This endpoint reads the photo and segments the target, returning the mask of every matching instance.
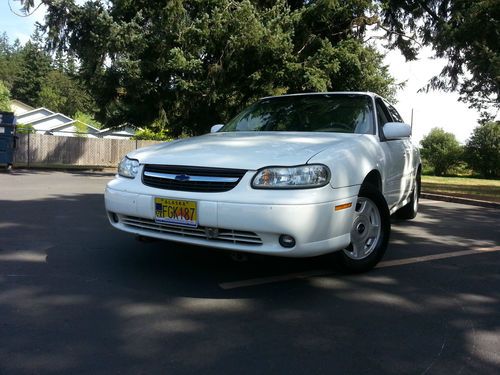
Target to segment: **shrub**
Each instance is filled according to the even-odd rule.
[[[445,175],[453,168],[458,166],[461,161],[463,152],[462,148],[452,133],[448,133],[440,128],[433,128],[428,135],[423,138],[421,142],[421,154],[423,158],[433,169],[435,175]]]
[[[133,138],[131,139],[140,140],[146,140],[165,141],[169,141],[173,140],[172,136],[167,132],[163,131],[156,132],[150,129],[144,129],[137,131]]]
[[[471,137],[467,142],[465,148],[465,159],[472,169],[480,174],[483,178],[495,178],[500,177],[500,121],[483,123],[475,128]]]
[[[16,129],[16,133],[21,134],[32,134],[36,133],[36,131],[32,125],[17,124]]]

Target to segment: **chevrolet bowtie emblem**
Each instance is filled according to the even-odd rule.
[[[190,176],[183,174],[181,175],[177,175],[175,176],[175,180],[180,181],[188,181],[190,180]]]

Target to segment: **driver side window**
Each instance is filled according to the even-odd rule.
[[[377,119],[379,127],[383,127],[387,122],[390,122],[390,119],[386,109],[382,102],[378,99],[376,101]]]
[[[385,136],[383,130],[383,126],[387,123],[391,121],[391,118],[387,110],[387,109],[383,103],[378,97],[376,100],[376,106],[377,118],[379,134],[381,140],[385,140]]]

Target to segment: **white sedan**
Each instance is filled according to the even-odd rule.
[[[235,251],[289,257],[307,257],[333,253],[341,266],[348,272],[362,272],[373,268],[381,259],[387,247],[390,233],[390,215],[396,213],[400,218],[411,219],[417,215],[420,186],[421,159],[418,150],[410,141],[411,127],[404,123],[395,108],[376,94],[356,92],[333,92],[289,95],[263,98],[243,111],[225,125],[214,125],[210,134],[156,145],[131,152],[121,161],[116,178],[108,184],[105,193],[105,204],[110,222],[115,228],[138,235]]]

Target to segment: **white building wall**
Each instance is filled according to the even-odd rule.
[[[10,105],[11,109],[15,116],[19,116],[30,111],[34,110],[34,108],[24,103],[17,101],[13,100]]]
[[[57,128],[59,129],[49,132],[53,135],[56,136],[60,136],[73,137],[80,136],[88,138],[97,138],[94,134],[90,133],[81,134],[83,133],[78,134],[77,135],[78,131],[76,127],[72,125],[70,125],[66,127]]]

